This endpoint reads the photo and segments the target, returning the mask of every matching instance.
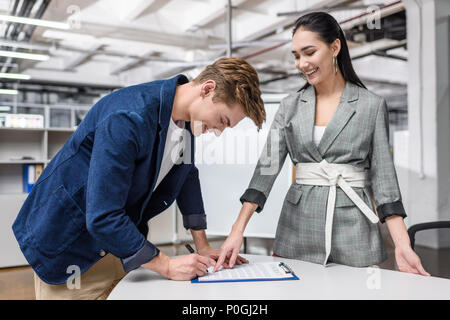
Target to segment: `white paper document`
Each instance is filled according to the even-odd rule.
[[[298,279],[289,268],[285,264],[278,262],[266,262],[262,263],[251,263],[239,265],[235,265],[233,269],[222,269],[214,273],[209,272],[205,275],[194,280],[191,282],[217,282],[238,281],[277,280]]]

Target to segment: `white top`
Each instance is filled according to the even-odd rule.
[[[178,121],[176,125],[171,116],[170,119],[165,145],[164,152],[159,173],[157,181],[155,187],[155,189],[171,169],[173,165],[177,163],[181,157],[184,148],[183,137],[185,129],[185,121]]]
[[[316,146],[317,148],[319,144],[326,128],[326,126],[314,126],[313,131],[313,141]]]
[[[359,268],[336,264],[330,264],[326,267],[319,264],[296,260],[266,256],[241,254],[252,263],[260,262],[283,261],[293,270],[300,280],[212,283],[193,284],[189,281],[180,281],[168,280],[157,273],[141,267],[130,272],[122,279],[109,295],[108,300],[127,299],[173,300],[195,300],[200,299],[211,300],[256,300],[260,299],[271,300],[326,299],[379,299],[383,300],[410,299],[448,299],[450,295],[450,279],[434,277],[426,277],[414,274],[376,268]]]

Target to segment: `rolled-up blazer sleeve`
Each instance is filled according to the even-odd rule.
[[[177,197],[177,204],[183,217],[183,226],[187,229],[198,230],[207,229],[206,218],[201,191],[198,171],[197,167],[193,165]]]
[[[378,108],[372,142],[372,146],[370,154],[370,163],[369,176],[374,199],[380,220],[383,224],[386,218],[393,215],[397,215],[405,218],[406,214],[403,206],[397,177],[392,156],[390,152],[389,139],[389,122],[386,101],[382,98]]]
[[[145,238],[127,214],[125,207],[135,168],[135,163],[142,151],[146,149],[151,133],[140,115],[134,112],[120,111],[110,115],[98,124],[95,131],[95,136],[90,163],[87,190],[86,224],[88,232],[96,239],[103,249],[122,259],[125,270],[129,271],[150,260],[158,254],[159,250]]]
[[[284,104],[282,100],[275,116],[268,134],[266,142],[255,169],[251,180],[247,189],[240,198],[241,203],[247,202],[251,202],[259,205],[255,212],[261,212],[277,177],[282,168],[287,155],[287,148],[285,135]]]

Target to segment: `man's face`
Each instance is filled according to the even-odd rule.
[[[218,101],[214,102],[213,97],[215,93],[211,86],[203,84],[201,96],[195,100],[190,109],[190,114],[191,130],[196,137],[208,131],[213,131],[217,137],[228,127],[233,127],[241,121],[246,116],[242,107],[237,102],[233,105],[227,105],[226,103]]]

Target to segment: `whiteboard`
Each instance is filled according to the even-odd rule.
[[[232,225],[238,216],[242,205],[239,199],[248,187],[258,159],[263,149],[272,122],[280,103],[265,103],[266,121],[259,133],[251,119],[246,118],[233,128],[228,128],[218,138],[212,133],[206,133],[196,138],[196,147],[195,162],[199,172],[200,181],[207,220],[207,235],[213,235],[228,236],[231,230]],[[259,213],[254,213],[245,230],[244,236],[249,237],[274,238],[279,217],[284,199],[292,180],[292,163],[288,156],[274,184],[263,210]]]

